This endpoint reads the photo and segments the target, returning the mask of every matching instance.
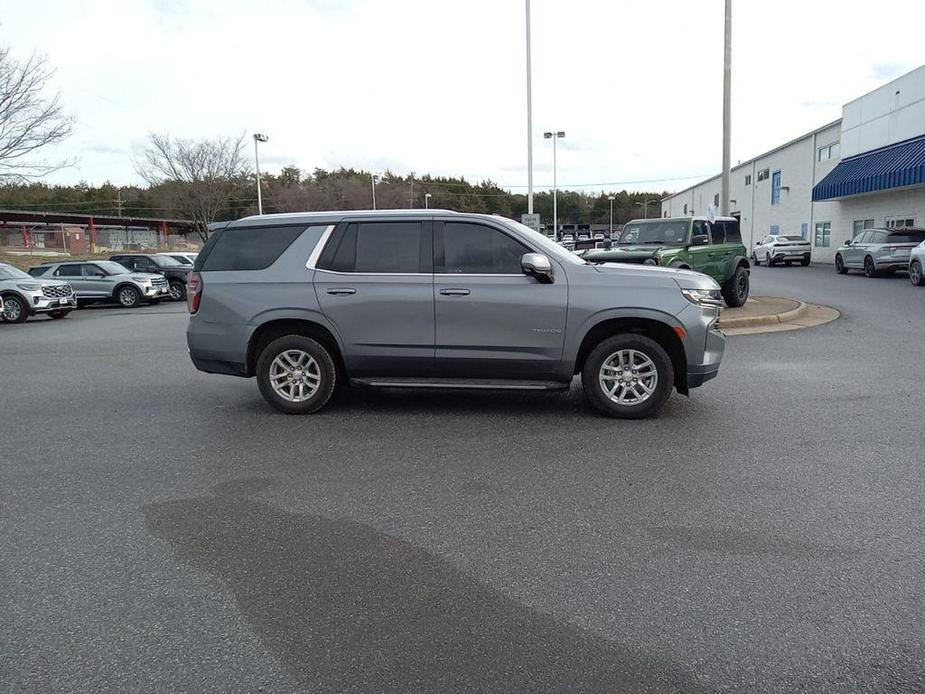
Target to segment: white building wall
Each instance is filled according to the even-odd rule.
[[[843,106],[843,126],[841,154],[844,158],[922,135],[925,130],[925,65]]]

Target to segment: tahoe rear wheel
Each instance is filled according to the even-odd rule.
[[[749,276],[748,272],[744,266],[740,265],[736,269],[732,276],[722,287],[722,294],[726,303],[730,307],[742,307],[747,300],[749,295]]]
[[[674,384],[674,371],[670,357],[661,345],[647,336],[634,334],[622,334],[605,339],[595,347],[589,355],[582,370],[582,381],[585,395],[594,407],[604,414],[612,417],[635,419],[653,416],[660,411],[670,394]]]
[[[275,409],[288,414],[308,414],[316,411],[326,404],[334,390],[336,375],[334,363],[328,351],[320,344],[311,338],[300,335],[287,335],[274,340],[265,347],[258,358],[256,373],[259,388],[265,400]]]

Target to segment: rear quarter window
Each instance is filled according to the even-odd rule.
[[[293,226],[261,227],[229,227],[222,230],[211,240],[212,248],[208,250],[199,269],[203,271],[223,271],[262,270],[274,263],[282,254],[306,229],[305,225]]]

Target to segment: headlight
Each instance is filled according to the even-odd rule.
[[[20,289],[24,291],[38,291],[42,288],[40,283],[22,283],[15,285]]]
[[[681,289],[682,294],[692,303],[703,306],[711,306],[720,307],[724,304],[720,289]]]
[[[654,257],[653,257],[646,259],[642,264],[647,265],[654,266],[659,264],[658,259]]]
[[[132,279],[139,283],[144,284],[149,284],[151,283],[151,279],[146,277],[140,276],[134,276]]]

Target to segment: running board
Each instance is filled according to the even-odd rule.
[[[438,379],[416,378],[354,378],[349,380],[353,386],[385,388],[424,389],[460,389],[483,390],[518,390],[541,391],[566,390],[571,386],[569,382],[547,381],[536,381],[505,379]]]

